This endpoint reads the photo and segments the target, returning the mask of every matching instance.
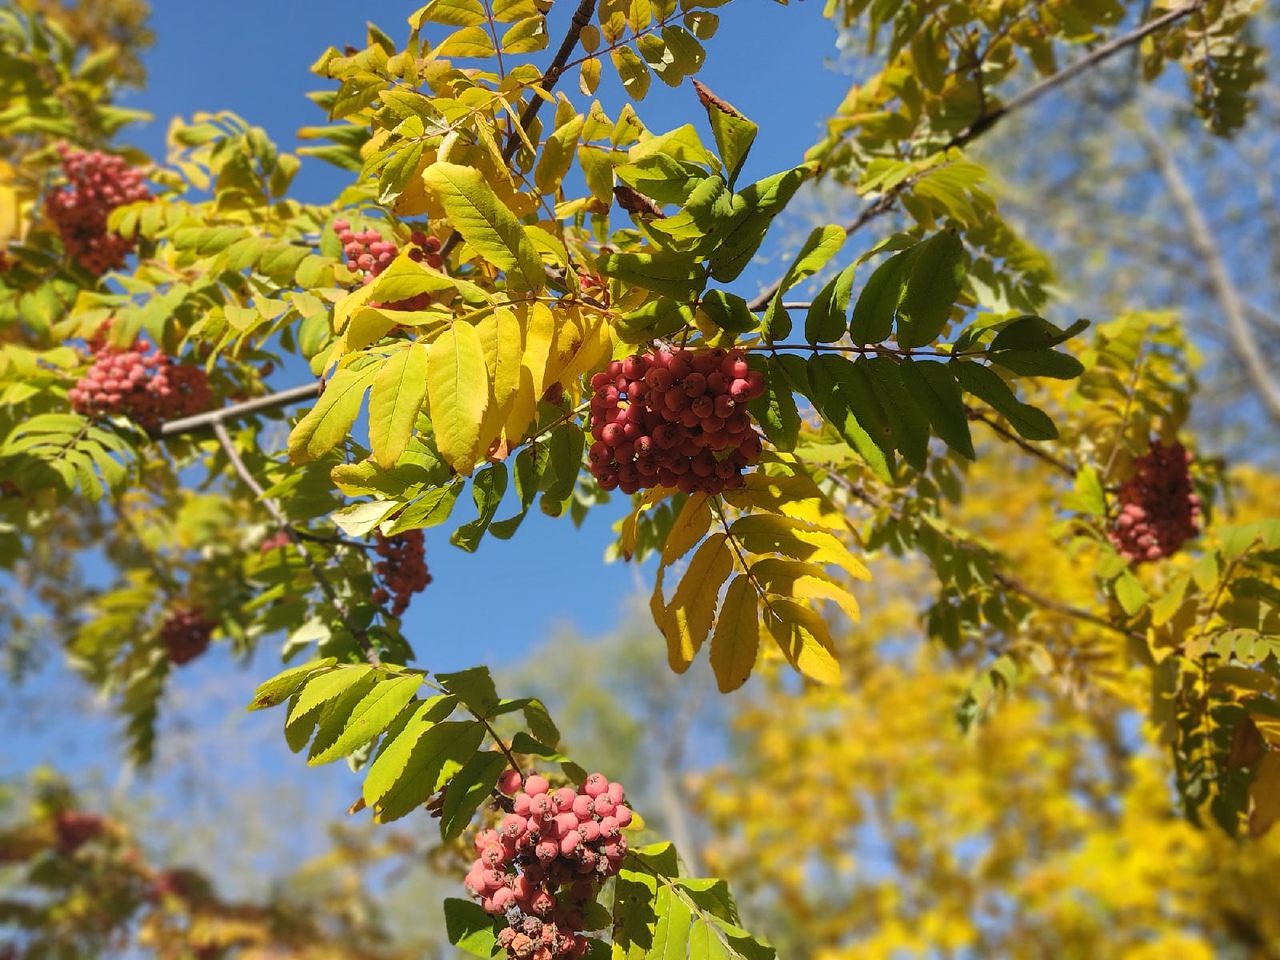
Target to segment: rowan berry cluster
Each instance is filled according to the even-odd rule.
[[[691,493],[698,491],[713,494],[742,486],[742,469],[758,459],[763,447],[745,405],[763,393],[765,382],[762,373],[750,370],[742,350],[662,350],[610,362],[606,370],[592,376],[591,430],[594,441],[587,455],[591,472],[604,490],[620,489],[625,494],[660,485]]]
[[[104,344],[97,346],[93,365],[67,394],[73,408],[78,412],[93,416],[124,414],[147,430],[155,430],[165,420],[187,416],[203,411],[211,405],[212,396],[204,370],[198,366],[174,363],[148,343],[136,342],[131,349],[119,350]]]
[[[106,824],[100,816],[82,811],[67,810],[59,812],[54,819],[54,824],[58,850],[65,855],[72,854],[85,844],[106,832]]]
[[[416,529],[403,532],[388,538],[378,532],[375,551],[381,559],[375,564],[374,571],[385,586],[374,589],[372,596],[373,602],[380,605],[392,600],[392,616],[399,617],[404,613],[413,594],[421,591],[433,581],[425,561],[425,544],[422,530]]]
[[[208,647],[214,624],[205,619],[201,611],[181,606],[170,610],[160,630],[160,639],[171,664],[179,666],[191,661],[202,654]]]
[[[1134,563],[1158,560],[1173,554],[1188,540],[1198,535],[1201,518],[1201,500],[1194,491],[1188,468],[1192,457],[1179,443],[1166,447],[1157,441],[1152,443],[1148,453],[1135,460],[1135,474],[1120,486],[1117,496],[1121,505],[1108,536],[1121,554]]]
[[[346,219],[338,219],[332,225],[342,245],[348,271],[363,274],[363,285],[369,284],[395,259],[399,251],[397,244],[383,239],[380,232],[372,229],[356,232]],[[425,262],[433,268],[440,268],[443,262],[439,252],[441,245],[438,239],[420,230],[411,233],[409,257],[418,262]],[[374,303],[370,305],[388,310],[407,311],[426,309],[433,302],[430,293],[422,293],[407,299],[384,304]]]
[[[67,187],[49,194],[46,204],[46,214],[58,231],[68,255],[95,277],[124,266],[126,256],[136,247],[136,240],[109,231],[107,225],[109,215],[116,207],[149,199],[152,195],[145,184],[146,177],[142,171],[129,167],[123,158],[95,151],[88,154],[61,144],[57,147],[68,183]]]
[[[628,846],[620,831],[633,820],[622,786],[594,772],[576,792],[571,786],[552,790],[546,778],[534,773],[522,782],[520,776],[504,776],[499,788],[513,796],[513,812],[506,815],[496,829],[481,830],[474,843],[479,856],[465,879],[466,887],[489,914],[505,914],[508,924],[497,937],[509,957],[521,960],[550,960],[583,957],[590,944],[582,934],[586,907],[594,900],[599,885],[619,870]]]

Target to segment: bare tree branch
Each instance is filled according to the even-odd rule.
[[[254,413],[286,406],[319,397],[322,385],[318,382],[287,389],[239,403],[222,409],[203,413],[165,423],[156,432],[157,436],[166,437],[184,434],[226,423]]]
[[[1232,350],[1254,388],[1270,419],[1280,425],[1280,385],[1274,380],[1246,315],[1246,307],[1221,255],[1212,230],[1197,202],[1191,186],[1176,163],[1171,149],[1139,111],[1133,111],[1134,130],[1164,181],[1170,198],[1179,212],[1186,227],[1189,241],[1207,271],[1210,285],[1222,313]]]

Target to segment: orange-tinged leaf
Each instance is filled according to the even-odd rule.
[[[802,674],[819,683],[829,684],[838,682],[840,675],[839,665],[834,654],[834,647],[825,621],[814,611],[790,600],[775,599],[766,604],[764,618],[766,627],[789,663]]]
[[[793,559],[814,563],[838,565],[855,578],[870,580],[870,574],[866,567],[850,553],[841,540],[829,532],[790,518],[771,514],[754,514],[738,518],[731,527],[731,533],[752,553],[778,553]]]
[[[669,606],[666,611],[664,632],[667,640],[669,663],[674,672],[682,673],[687,669],[710,631],[714,617],[720,588],[733,570],[733,555],[724,533],[718,533],[708,537],[694,554]]]
[[[662,551],[661,562],[663,566],[668,566],[684,556],[709,530],[713,519],[708,495],[699,493],[689,497],[674,522]]]
[[[1270,751],[1263,755],[1258,763],[1253,782],[1250,788],[1250,794],[1252,802],[1249,817],[1249,832],[1252,837],[1259,837],[1266,833],[1280,818],[1280,752]]]
[[[759,640],[759,623],[756,591],[747,575],[738,575],[728,586],[711,641],[709,657],[720,692],[727,693],[742,686],[750,676],[758,654]]]
[[[369,407],[369,443],[375,461],[384,471],[392,468],[409,443],[426,394],[428,348],[424,344],[414,343],[406,350],[399,351],[380,367],[373,381]]]
[[[291,463],[304,463],[319,458],[343,441],[359,413],[365,392],[369,387],[379,369],[379,364],[369,363],[359,369],[342,368],[329,380],[317,403],[291,431],[288,444]]]
[[[489,382],[480,335],[474,326],[463,322],[456,322],[430,345],[427,367],[428,401],[438,449],[446,462],[460,474],[470,475],[481,452],[481,427],[488,401]]]

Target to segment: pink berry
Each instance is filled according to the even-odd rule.
[[[549,783],[546,778],[536,774],[530,774],[525,781],[525,792],[532,798],[546,793],[549,787]]]

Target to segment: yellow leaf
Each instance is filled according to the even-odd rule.
[[[459,473],[469,476],[482,452],[480,431],[488,401],[489,383],[480,336],[475,327],[463,322],[456,322],[430,345],[427,367],[428,401],[438,449],[446,462]]]
[[[795,473],[784,476],[771,475],[758,470],[745,475],[743,486],[737,490],[725,492],[726,501],[745,511],[761,510],[776,513],[832,530],[845,531],[847,527],[845,517],[807,474]]]
[[[700,493],[691,496],[686,502],[674,522],[662,551],[661,562],[662,566],[668,566],[685,555],[707,532],[713,520],[708,495]]]
[[[669,663],[674,672],[682,673],[687,669],[710,631],[714,617],[720,587],[733,570],[733,555],[724,533],[717,533],[706,539],[694,554],[669,606],[666,611],[664,632],[667,640]]]
[[[819,566],[799,561],[775,558],[767,558],[751,564],[751,574],[765,587],[767,592],[798,600],[829,600],[835,602],[851,619],[858,620],[860,612],[855,598]]]
[[[8,162],[0,161],[0,250],[12,242],[21,242],[25,236],[30,222],[30,214],[35,205],[37,192],[29,186],[24,186],[16,183],[16,171]]]
[[[488,405],[482,430],[482,442],[486,442],[499,434],[514,403],[519,389],[523,348],[523,331],[514,311],[507,307],[499,307],[491,314],[483,318],[477,325],[483,347],[491,388]]]
[[[524,330],[524,349],[521,359],[520,381],[503,432],[509,446],[513,446],[523,438],[524,432],[536,414],[537,403],[545,391],[547,368],[555,336],[555,318],[546,304],[536,303],[516,305],[516,315]]]
[[[493,56],[495,51],[491,37],[482,26],[467,26],[448,36],[433,52],[436,57],[445,58],[467,57],[482,58]]]
[[[783,599],[774,599],[766,604],[764,618],[766,627],[790,664],[802,674],[820,683],[829,684],[838,682],[840,675],[839,665],[834,655],[834,647],[825,622],[816,612],[797,603]]]
[[[1269,751],[1259,760],[1250,792],[1252,804],[1249,816],[1249,831],[1251,836],[1256,838],[1265,834],[1280,817],[1280,752]]]
[[[731,534],[743,543],[746,549],[754,553],[778,553],[790,558],[815,563],[839,565],[853,577],[869,580],[870,574],[866,567],[850,553],[841,540],[829,532],[790,518],[771,514],[754,514],[737,519],[731,527]]]
[[[662,487],[652,487],[644,493],[631,512],[619,524],[619,555],[625,560],[632,560],[638,539],[640,515],[670,495],[671,491]],[[663,572],[660,568],[659,575]]]
[[[380,367],[373,381],[369,407],[369,443],[375,462],[386,471],[392,468],[409,443],[426,394],[427,346],[414,342],[407,350],[399,351]]]
[[[723,694],[737,689],[749,678],[757,658],[759,643],[759,621],[757,613],[757,594],[748,575],[739,575],[729,584],[711,642],[709,656],[719,689]]]
[[[574,305],[559,310],[554,357],[555,376],[548,370],[547,383],[557,382],[567,386],[608,358],[612,350],[608,324],[600,313]]]
[[[667,629],[665,596],[663,591],[665,568],[660,567],[655,578],[655,586],[650,598],[650,610],[655,624],[665,637]]]
[[[584,96],[592,96],[598,87],[601,76],[601,63],[599,59],[592,57],[583,61],[580,67],[579,88]]]
[[[316,405],[303,417],[290,433],[288,447],[291,462],[296,464],[318,459],[344,440],[359,412],[365,393],[378,370],[378,363],[369,363],[359,369],[340,368],[328,382]]]

